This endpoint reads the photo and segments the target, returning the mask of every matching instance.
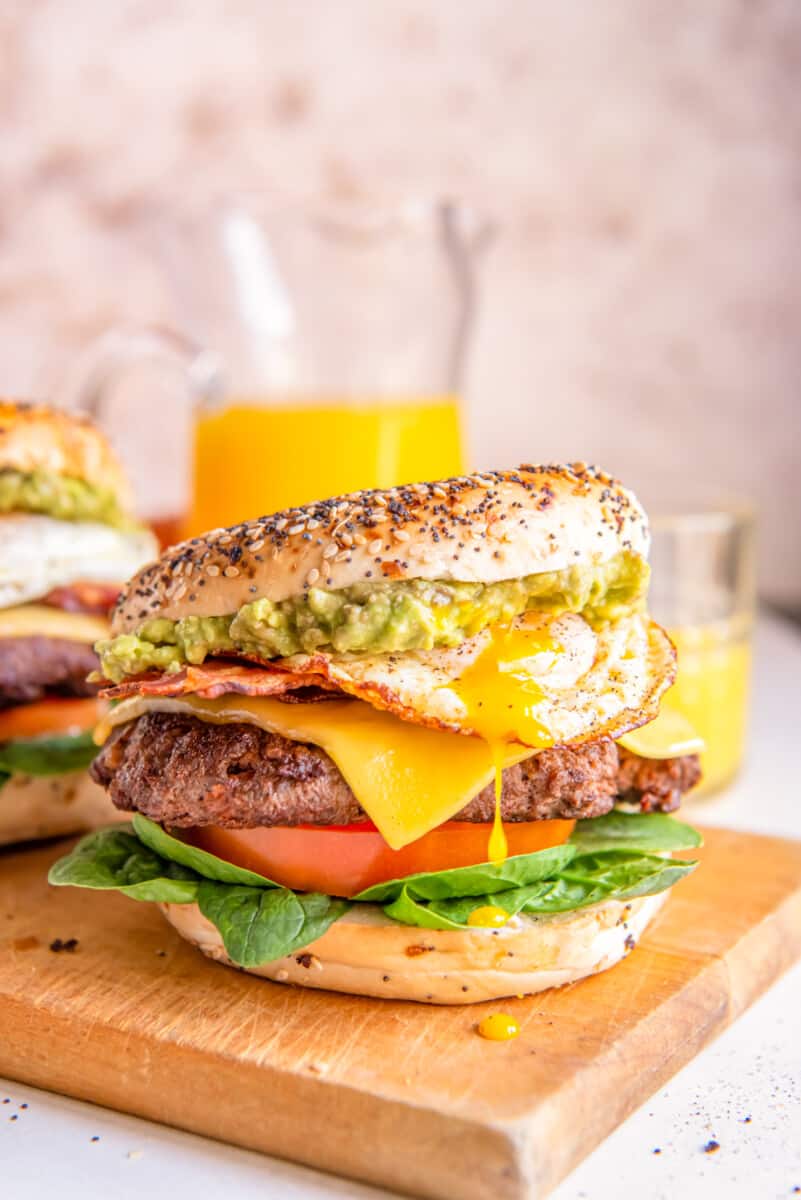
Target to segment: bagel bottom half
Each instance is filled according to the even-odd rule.
[[[115,809],[104,790],[82,770],[61,775],[43,776],[14,775],[0,788],[0,846],[32,840],[80,833],[127,817]]]
[[[443,1004],[465,1004],[536,992],[569,983],[610,968],[627,955],[667,898],[668,892],[624,901],[610,901],[570,913],[541,917],[518,916],[501,929],[472,928],[461,931],[438,931],[402,925],[385,916],[381,907],[357,903],[318,940],[294,954],[249,970],[253,974],[280,982],[375,997]],[[180,935],[218,962],[234,966],[225,951],[220,933],[201,913],[197,905],[162,904],[161,909]]]

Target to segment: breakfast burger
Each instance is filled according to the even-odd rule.
[[[646,611],[648,527],[636,498],[607,475],[585,465],[532,466],[342,496],[210,533],[174,547],[131,579],[115,610],[111,637],[97,644],[106,698],[115,701],[98,735],[102,745],[91,772],[131,823],[91,834],[51,870],[51,883],[110,889],[159,905],[176,930],[212,958],[274,980],[354,993],[441,1003],[467,1003],[561,985],[609,967],[629,953],[675,883],[696,865],[673,854],[699,845],[699,834],[668,815],[700,775],[694,746],[657,719],[660,699],[674,678],[674,648]]]
[[[92,644],[108,633],[107,616],[125,579],[156,552],[155,540],[131,519],[129,487],[106,441],[94,427],[77,417],[49,408],[0,401],[0,844],[85,830],[106,821],[115,813],[101,789],[85,772],[96,751],[91,734],[102,707],[86,675],[98,666]]]

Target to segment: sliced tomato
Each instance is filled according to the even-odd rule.
[[[0,712],[0,742],[20,738],[34,737],[49,734],[78,733],[93,729],[106,706],[96,698],[64,698],[56,697],[36,702],[18,705]]]
[[[238,866],[253,870],[293,890],[321,892],[331,895],[352,896],[373,884],[422,872],[433,872],[487,862],[491,825],[450,821],[398,851],[392,851],[371,822],[342,826],[263,827],[241,830],[207,827],[182,831],[183,839]],[[509,856],[526,854],[566,842],[576,823],[568,819],[505,824]]]

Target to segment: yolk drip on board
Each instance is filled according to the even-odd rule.
[[[513,628],[506,626],[491,629],[489,643],[457,681],[454,690],[463,703],[471,723],[491,749],[495,771],[495,813],[488,851],[489,862],[500,863],[507,858],[507,841],[502,822],[501,805],[503,752],[510,742],[521,742],[539,750],[553,745],[553,737],[536,717],[536,707],[544,695],[532,672],[532,658],[547,655],[552,659],[562,653],[562,647],[550,635],[547,628],[528,628],[524,625]]]
[[[519,1022],[510,1014],[499,1012],[487,1015],[478,1024],[477,1031],[482,1038],[494,1041],[508,1041],[518,1036],[520,1032]]]

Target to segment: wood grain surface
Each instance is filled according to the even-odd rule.
[[[290,989],[210,963],[178,938],[153,907],[110,894],[46,887],[46,869],[65,844],[0,854],[0,1075],[408,1193],[445,1200],[520,1200],[543,1196],[631,1111],[764,991],[801,952],[801,843],[709,830],[701,868],[678,888],[636,951],[611,972],[558,991],[474,1007],[441,1008]],[[480,1016],[502,1008],[518,1017],[522,1034],[510,1043],[489,1043],[474,1033]],[[73,950],[52,951],[53,940],[78,939]]]

